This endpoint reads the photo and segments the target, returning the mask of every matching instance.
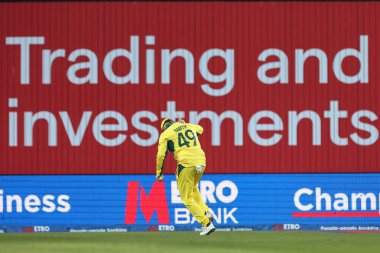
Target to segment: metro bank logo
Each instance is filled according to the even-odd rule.
[[[354,217],[358,218],[363,217],[376,217],[380,218],[380,192],[379,194],[371,192],[364,193],[360,192],[345,193],[341,192],[331,193],[324,191],[321,187],[317,187],[314,189],[306,188],[302,188],[296,191],[294,195],[294,205],[300,212],[292,212],[292,218],[350,218]]]
[[[170,180],[166,182],[166,188],[164,182],[129,181],[127,187],[124,222],[126,224],[165,224],[188,225],[196,223],[195,219],[184,205],[181,200],[176,181]],[[236,200],[239,194],[238,186],[231,180],[214,181],[210,180],[203,180],[199,182],[199,189],[203,199],[210,208],[210,211],[214,217],[215,224],[238,224],[239,220],[238,209]]]
[[[156,211],[159,224],[168,224],[170,223],[168,203],[166,196],[165,187],[164,183],[159,181],[154,182],[148,195],[145,191],[144,187],[139,185],[139,182],[133,181],[128,183],[124,224],[135,224],[138,210],[139,207],[147,223],[149,223],[155,211]]]

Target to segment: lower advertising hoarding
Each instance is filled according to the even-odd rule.
[[[154,231],[199,230],[200,226],[181,202],[174,175],[167,175],[164,182],[157,182],[153,175],[112,175],[84,176],[0,176],[0,232],[101,232]],[[199,184],[200,192],[213,213],[216,226],[221,230],[310,230],[333,231],[380,231],[380,174],[220,174],[218,175],[205,175]]]

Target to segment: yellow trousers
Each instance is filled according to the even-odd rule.
[[[204,202],[197,186],[204,172],[205,168],[204,166],[201,172],[197,174],[195,166],[185,168],[180,165],[179,164],[176,175],[177,182],[177,186],[183,203],[195,218],[202,226],[206,226],[209,222],[209,218],[205,214],[206,211],[209,211],[209,208]]]

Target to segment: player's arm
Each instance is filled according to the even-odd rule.
[[[165,139],[161,135],[159,139],[158,150],[156,160],[156,178],[159,179],[162,175],[163,177],[163,168],[165,160],[167,153],[167,143]]]
[[[193,125],[195,128],[197,135],[201,135],[203,132],[203,127],[199,125]]]

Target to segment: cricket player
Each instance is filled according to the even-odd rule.
[[[161,128],[162,132],[159,139],[157,158],[156,175],[156,180],[163,181],[163,168],[165,159],[168,151],[172,152],[177,163],[176,177],[178,188],[182,201],[189,211],[202,226],[202,230],[200,235],[208,235],[215,231],[215,228],[213,224],[213,218],[209,210],[209,208],[204,202],[197,186],[204,172],[206,164],[206,159],[197,136],[203,133],[203,128],[199,125],[187,123],[181,119],[176,122],[170,119],[166,118],[161,122]]]

